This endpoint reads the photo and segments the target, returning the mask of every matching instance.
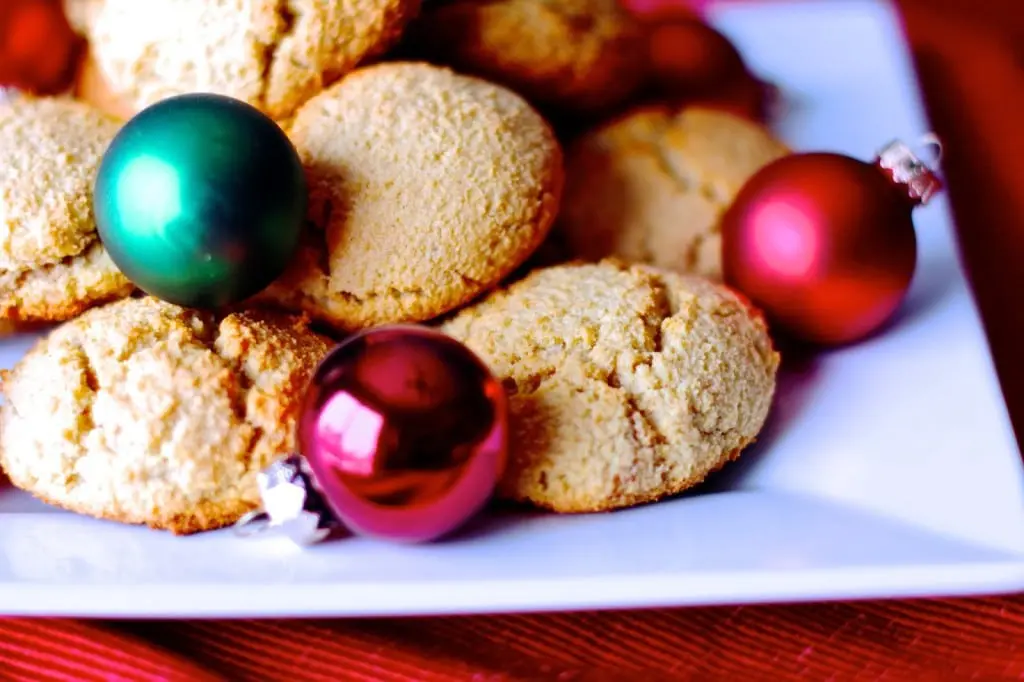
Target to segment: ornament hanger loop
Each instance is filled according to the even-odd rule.
[[[924,161],[906,144],[898,140],[894,140],[881,149],[875,161],[883,169],[896,184],[904,187],[910,200],[916,204],[926,204],[944,186],[936,173],[933,166]],[[920,139],[919,147],[935,149],[937,151],[935,163],[941,158],[942,145],[934,134],[929,134]]]
[[[250,537],[261,534],[269,530],[272,524],[272,519],[270,515],[264,511],[260,510],[256,510],[246,514],[237,521],[233,527],[235,534],[241,537]]]
[[[940,138],[934,133],[927,133],[919,138],[917,145],[917,149],[923,162],[933,170],[939,167],[944,157],[944,147]]]

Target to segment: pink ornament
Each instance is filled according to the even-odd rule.
[[[487,503],[505,467],[508,433],[507,405],[503,388],[478,358],[462,344],[438,332],[420,327],[391,325],[355,335],[333,350],[322,362],[311,381],[299,425],[298,441],[305,463],[294,456],[265,471],[261,483],[266,511],[243,520],[243,529],[258,524],[291,526],[291,535],[302,542],[321,539],[334,520],[354,532],[401,542],[422,542],[442,537],[461,526]]]

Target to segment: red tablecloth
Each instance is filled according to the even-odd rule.
[[[815,680],[985,680],[1024,679],[1024,596],[971,600],[909,601],[528,616],[317,622],[88,623],[57,620],[0,620],[0,680],[410,680],[546,680],[566,682],[629,680],[777,680],[802,675]],[[947,145],[945,170],[964,249],[1017,433],[1024,427],[1024,363],[1018,360],[1024,324],[1024,139],[1024,5],[1021,0],[901,0],[934,126]]]
[[[0,680],[51,681],[282,681],[437,682],[443,680],[482,682],[619,682],[685,680],[775,681],[788,679],[934,682],[960,680],[1024,680],[1024,603],[1019,598],[702,609],[621,613],[354,621],[201,622],[91,625],[69,621],[0,621]]]

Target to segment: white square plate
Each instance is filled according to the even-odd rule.
[[[398,615],[628,607],[998,592],[1024,589],[1024,475],[978,317],[961,268],[946,202],[941,198],[916,213],[921,252],[918,276],[898,322],[882,336],[856,347],[820,356],[812,366],[783,376],[771,423],[759,446],[697,494],[639,509],[593,516],[509,515],[484,518],[471,532],[437,545],[406,547],[353,538],[298,551],[282,539],[243,540],[226,531],[185,538],[88,519],[53,510],[9,489],[0,491],[0,612],[7,614],[180,617]],[[796,149],[832,149],[866,159],[893,137],[914,141],[929,129],[897,18],[886,5],[856,1],[719,6],[712,19],[734,39],[757,72],[781,86],[789,103],[779,131]],[[0,364],[11,367],[32,339],[16,338],[0,343]]]

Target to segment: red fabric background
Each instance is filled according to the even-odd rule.
[[[625,680],[775,680],[796,678],[840,680],[1024,680],[1024,596],[969,600],[907,601],[547,615],[396,620],[289,622],[88,623],[57,620],[0,620],[0,680],[331,680],[432,681],[436,680],[598,682]],[[900,0],[935,129],[947,144],[945,171],[966,257],[1017,432],[1024,430],[1024,365],[1018,359],[1024,325],[1024,194],[1024,7],[1019,0]]]

